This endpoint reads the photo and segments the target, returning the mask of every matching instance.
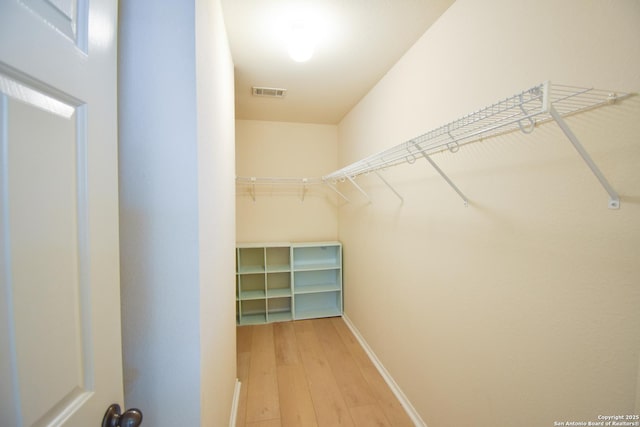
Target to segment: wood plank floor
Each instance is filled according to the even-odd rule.
[[[237,327],[237,352],[238,378],[242,382],[236,427],[327,427],[342,426],[365,427],[411,427],[413,423],[349,329],[340,317]]]

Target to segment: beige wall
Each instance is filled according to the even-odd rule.
[[[218,0],[201,0],[165,2],[135,0],[120,2],[119,45],[119,151],[122,324],[125,400],[126,407],[138,407],[144,412],[144,426],[228,426],[236,375],[235,350],[234,255],[234,140],[233,69]],[[182,30],[167,32],[167,22]]]
[[[236,374],[235,335],[235,290],[230,284],[235,283],[235,208],[235,169],[234,70],[219,0],[197,0],[195,17],[198,135],[198,179],[199,273],[200,290],[199,303],[200,325],[200,426],[223,426],[228,424],[232,403]]]
[[[339,237],[345,249],[345,311],[429,426],[552,426],[555,421],[596,421],[598,414],[633,414],[636,401],[640,336],[640,100],[637,96],[621,103],[567,119],[569,124],[622,197],[621,210],[607,210],[608,197],[555,124],[540,125],[531,136],[515,132],[433,157],[472,201],[468,208],[425,161],[388,170],[384,175],[406,199],[403,205],[376,177],[358,178],[374,200],[369,204],[350,187],[341,186],[353,202],[339,209]],[[563,0],[458,0],[339,125],[339,162],[341,166],[415,136],[548,79],[561,83],[636,92],[640,90],[640,2],[634,0],[606,1]]]
[[[250,186],[238,185],[236,189],[237,242],[306,241],[336,240],[337,236],[337,202],[335,194],[324,185],[308,186],[303,200],[303,187],[299,185],[256,186],[254,203]],[[316,178],[335,170],[337,166],[337,126],[327,125],[238,120],[236,124],[236,172],[237,176]]]

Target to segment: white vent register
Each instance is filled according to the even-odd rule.
[[[252,87],[252,92],[253,96],[265,97],[278,98],[282,98],[286,96],[287,89],[281,88],[259,87]]]

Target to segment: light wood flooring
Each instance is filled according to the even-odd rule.
[[[414,426],[403,408],[368,357],[341,317],[237,327],[237,351],[238,377],[242,384],[238,410],[237,427],[295,427],[318,426],[407,427]]]

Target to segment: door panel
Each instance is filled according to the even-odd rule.
[[[73,106],[62,103],[75,112],[69,117],[56,114],[43,102],[51,98],[41,92],[35,92],[41,96],[31,96],[29,101],[41,101],[36,103],[7,96],[3,126],[6,130],[2,143],[6,148],[8,167],[6,204],[9,258],[3,263],[11,268],[10,285],[13,291],[14,335],[10,349],[20,362],[17,367],[17,382],[26,425],[48,424],[65,406],[86,398],[93,365],[89,347],[90,341],[89,328],[82,320],[87,310],[88,283],[81,273],[88,268],[86,246],[79,243],[88,239],[86,225],[77,219],[86,217],[87,200],[78,183],[84,181],[85,159],[77,155],[85,152],[83,139],[79,139],[76,132],[78,116]],[[24,86],[14,81],[13,87]]]
[[[0,7],[0,225],[2,243],[0,247],[0,377],[0,426],[98,426],[109,403],[122,403],[122,378],[120,324],[117,188],[117,153],[115,29],[117,12],[115,0],[92,0],[90,12],[87,0],[1,0]],[[82,36],[83,27],[89,31]]]
[[[86,24],[87,17],[85,12],[86,0],[76,1],[78,0],[21,0],[22,4],[36,14],[43,20],[66,36],[80,46],[80,42],[84,39],[83,35]]]

